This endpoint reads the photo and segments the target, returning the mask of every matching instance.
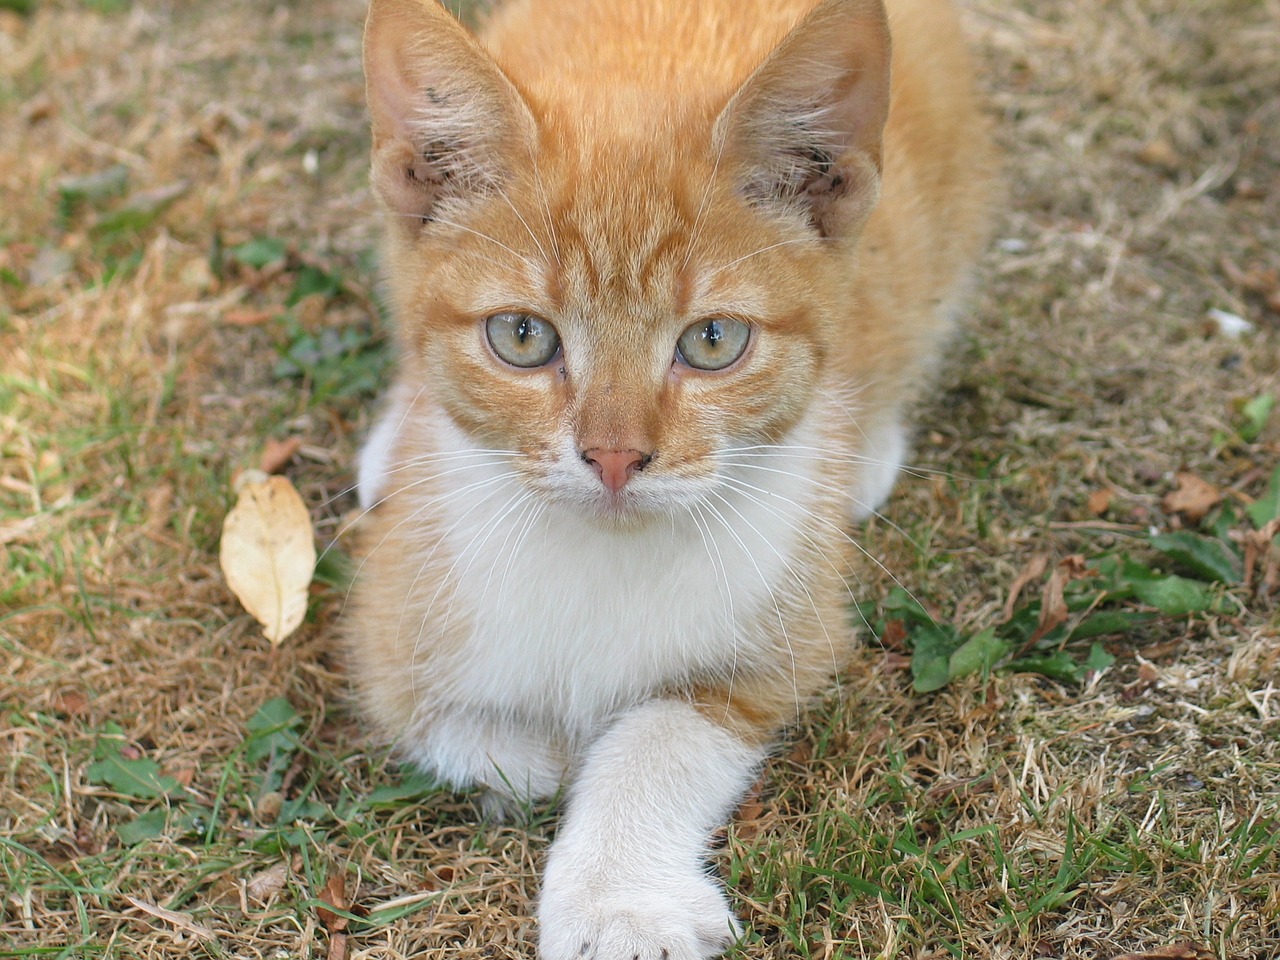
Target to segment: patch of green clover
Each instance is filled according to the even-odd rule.
[[[921,693],[935,691],[962,677],[1005,671],[1037,673],[1065,683],[1078,684],[1115,662],[1098,638],[1125,633],[1159,619],[1184,619],[1233,609],[1230,591],[1244,583],[1243,551],[1234,532],[1247,522],[1259,531],[1280,515],[1280,471],[1277,467],[1264,494],[1240,513],[1232,503],[1223,504],[1198,531],[1185,530],[1147,535],[1138,539],[1139,550],[1107,552],[1087,559],[1083,575],[1069,581],[1062,590],[1068,615],[1065,622],[1046,630],[1041,628],[1043,599],[1036,597],[1018,605],[1009,619],[970,635],[936,619],[902,587],[894,588],[880,606],[878,618],[871,624],[880,636],[895,619],[904,628],[910,651],[914,690]]]

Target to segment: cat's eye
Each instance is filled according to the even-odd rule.
[[[750,327],[747,323],[727,317],[716,317],[700,320],[688,327],[681,335],[677,343],[677,358],[689,366],[700,370],[713,371],[727,368],[743,355],[750,339]]]
[[[560,346],[560,339],[556,330],[550,323],[530,314],[515,312],[503,312],[488,317],[485,323],[486,335],[493,350],[504,361],[519,368],[535,368],[546,364],[557,356]]]

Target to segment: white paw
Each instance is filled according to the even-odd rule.
[[[606,881],[592,883],[578,876],[560,884],[550,875],[545,884],[539,912],[539,960],[701,960],[721,953],[740,936],[740,927],[718,885],[710,878],[699,874],[674,881],[669,879],[646,889],[621,889]],[[637,886],[653,879],[640,877]]]
[[[903,428],[895,422],[891,424],[868,428],[860,455],[863,459],[853,488],[853,520],[860,521],[874,514],[888,498],[895,484],[902,464],[907,454],[907,435]]]

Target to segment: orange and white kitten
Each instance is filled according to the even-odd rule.
[[[815,0],[511,0],[476,39],[433,0],[372,0],[366,31],[365,65],[373,135],[373,188],[390,214],[387,269],[401,352],[398,379],[359,464],[369,550],[347,614],[351,668],[367,713],[405,757],[448,782],[519,800],[567,792],[567,809],[548,857],[539,904],[540,953],[545,960],[678,960],[719,953],[739,932],[723,891],[704,866],[707,839],[739,802],[774,737],[841,664],[851,639],[846,581],[859,553],[847,531],[887,497],[906,448],[903,411],[945,339],[951,301],[983,237],[991,158],[954,15],[944,0]]]

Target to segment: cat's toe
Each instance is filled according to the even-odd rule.
[[[723,895],[709,879],[699,878],[698,882],[685,885],[683,890],[628,896],[617,893],[607,897],[584,895],[561,898],[545,896],[540,916],[541,932],[539,946],[540,960],[700,960],[720,954],[740,936],[740,928]]]

